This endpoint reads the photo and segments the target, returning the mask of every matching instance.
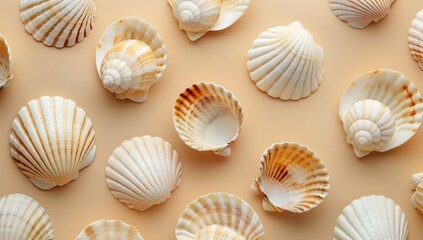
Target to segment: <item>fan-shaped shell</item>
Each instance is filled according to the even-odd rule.
[[[414,192],[414,194],[412,196],[412,203],[414,207],[415,208],[421,213],[423,214],[423,173],[421,173],[413,175],[412,180],[412,184],[411,188]]]
[[[410,52],[413,57],[417,62],[420,68],[423,70],[423,10],[421,10],[421,11],[417,13],[416,18],[412,21],[411,26],[409,30],[409,35],[408,39]]]
[[[168,0],[168,2],[172,8],[174,17],[178,20],[180,28],[185,31],[191,41],[195,41],[204,35],[207,31],[218,31],[227,28],[233,24],[244,15],[250,3],[250,0]]]
[[[253,240],[260,239],[264,234],[264,228],[258,216],[248,203],[241,199],[233,195],[225,193],[211,193],[198,198],[188,205],[184,211],[181,214],[176,227],[176,240],[186,240],[203,239],[201,238],[197,238],[198,234],[204,233],[204,232],[216,227],[224,227],[225,231],[231,230],[237,233],[247,240]]]
[[[53,226],[45,210],[40,204],[30,197],[23,194],[11,194],[0,199],[0,239],[5,240],[16,240],[20,239],[25,240],[49,240],[53,238]]]
[[[362,75],[357,80],[353,81],[344,93],[341,100],[339,112],[340,118],[344,123],[348,112],[354,104],[362,100],[375,100],[386,106],[390,111],[390,113],[395,122],[395,131],[390,141],[385,144],[375,151],[384,152],[399,146],[407,141],[413,136],[420,126],[422,120],[423,110],[422,98],[419,92],[415,86],[406,76],[399,72],[388,69],[381,69],[368,72]]]
[[[234,95],[223,87],[212,83],[202,82],[193,85],[180,94],[175,103],[173,117],[175,128],[181,139],[190,147],[199,151],[211,151],[223,156],[229,156],[231,153],[230,145],[235,141],[239,134],[243,117],[242,109]]]
[[[93,0],[20,0],[20,14],[21,20],[25,27],[26,31],[34,37],[38,41],[42,42],[48,46],[53,46],[57,48],[70,47],[82,41],[91,31],[94,25],[94,21],[96,12],[96,8]]]
[[[344,21],[350,26],[356,29],[362,29],[369,25],[372,21],[377,22],[386,16],[390,13],[390,8],[395,0],[330,0],[330,6],[335,16]]]
[[[11,153],[22,173],[29,177],[32,183],[43,190],[47,190],[57,186],[62,186],[77,178],[80,170],[88,166],[92,163],[96,149],[94,142],[94,132],[91,121],[86,117],[86,113],[72,101],[61,97],[51,97],[45,96],[36,100],[32,100],[18,112],[18,117],[13,121],[12,128],[12,132],[9,139],[11,146]]]
[[[308,211],[320,204],[328,194],[330,185],[329,182],[329,175],[325,165],[314,152],[307,147],[297,143],[283,142],[278,144],[274,144],[264,151],[261,161],[261,172],[260,177],[256,179],[251,188],[263,197],[263,208],[267,211],[273,211],[280,212],[287,211],[300,213]]]
[[[119,220],[99,220],[92,223],[85,227],[82,231],[74,240],[116,240],[120,239],[129,240],[143,240],[143,238],[135,227],[127,224]]]
[[[6,40],[4,36],[0,34],[0,90],[7,86],[12,78],[13,78],[12,69],[12,55],[10,47]]]
[[[180,185],[182,169],[178,154],[169,143],[158,137],[142,136],[144,137],[136,137],[128,141],[123,142],[119,147],[115,149],[111,157],[109,158],[106,170],[106,182],[113,195],[120,201],[129,207],[140,211],[144,211],[154,205],[162,203],[170,197],[172,192]]]
[[[339,217],[334,232],[334,240],[370,240],[381,239],[406,240],[408,233],[408,223],[405,215],[401,209],[394,201],[383,196],[376,196],[366,196],[354,201],[344,209],[342,214]]]
[[[199,231],[195,236],[195,240],[245,240],[245,238],[241,235],[227,227],[225,227],[217,225],[212,225],[207,227],[206,227]]]
[[[317,90],[323,79],[323,73],[324,55],[322,47],[315,43],[311,34],[302,26],[300,22],[296,21],[287,26],[282,26],[271,28],[260,34],[256,40],[252,43],[252,48],[248,51],[247,62],[247,68],[251,78],[256,84],[259,89],[266,92],[270,96],[284,100],[296,100],[307,97]]]

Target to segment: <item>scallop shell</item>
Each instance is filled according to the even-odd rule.
[[[339,217],[334,232],[334,240],[366,240],[385,239],[406,240],[408,233],[408,223],[405,215],[401,210],[400,206],[396,205],[394,201],[383,196],[376,196],[366,196],[354,201],[344,209],[342,214]]]
[[[32,35],[34,39],[43,43],[48,46],[53,46],[57,48],[70,47],[82,41],[86,38],[93,28],[96,11],[96,8],[93,0],[20,0],[20,14],[21,20],[24,25],[27,32]]]
[[[128,98],[137,102],[142,102],[146,100],[149,88],[160,79],[166,68],[167,64],[167,51],[164,43],[160,35],[154,27],[149,23],[141,19],[133,17],[129,17],[120,20],[109,26],[103,34],[98,44],[96,52],[96,62],[98,73],[105,88],[117,94],[117,98],[123,99]]]
[[[413,175],[412,180],[412,184],[411,188],[414,192],[413,196],[412,197],[412,203],[414,207],[415,208],[421,213],[423,214],[423,173],[421,173]]]
[[[227,227],[225,227],[217,225],[212,225],[202,229],[196,234],[194,239],[197,240],[245,240],[245,238],[241,235]]]
[[[233,24],[244,15],[250,3],[250,0],[168,0],[168,2],[172,8],[174,17],[178,20],[180,29],[185,30],[190,40],[195,41],[201,37],[209,31],[219,31],[227,28]]]
[[[315,43],[311,34],[302,26],[300,22],[296,21],[286,26],[282,26],[271,28],[260,34],[256,40],[252,43],[252,48],[248,51],[247,62],[247,68],[251,78],[256,84],[259,89],[266,92],[270,96],[284,100],[296,100],[307,97],[317,90],[323,79],[323,73],[324,55],[322,47]]]
[[[422,120],[423,110],[422,98],[419,92],[412,82],[407,77],[401,73],[390,69],[382,69],[365,73],[353,82],[343,94],[340,105],[339,114],[342,121],[346,124],[348,114],[352,107],[358,102],[364,100],[376,100],[388,108],[395,123],[395,131],[390,140],[374,149],[362,149],[359,151],[355,148],[356,153],[359,158],[368,154],[372,151],[384,152],[399,146],[407,141],[413,136],[420,126]],[[379,108],[374,109],[366,108],[366,111],[372,111],[373,116],[380,115]]]
[[[0,90],[4,88],[8,85],[10,81],[13,77],[12,70],[12,55],[10,47],[6,40],[6,38],[0,34]]]
[[[113,195],[120,201],[125,204],[130,208],[143,211],[154,205],[162,203],[171,197],[171,193],[180,185],[182,169],[178,154],[169,143],[158,137],[142,136],[144,137],[136,137],[128,141],[123,142],[119,147],[115,149],[111,157],[109,158],[106,170],[106,182]]]
[[[390,12],[390,8],[395,0],[330,0],[330,6],[334,15],[343,21],[347,22],[348,25],[356,29],[362,29],[369,25],[372,21],[377,22],[388,15]]]
[[[413,57],[417,62],[420,68],[423,70],[423,10],[421,10],[421,11],[417,13],[416,18],[412,21],[411,26],[409,30],[409,35],[408,39],[410,52]]]
[[[99,220],[92,223],[85,227],[83,231],[77,236],[75,240],[116,240],[120,239],[129,240],[143,240],[143,238],[135,227],[127,224],[119,220]]]
[[[77,178],[80,170],[88,166],[92,163],[96,149],[94,142],[94,132],[91,121],[86,117],[86,113],[72,101],[59,97],[51,97],[45,96],[31,101],[19,111],[18,116],[13,122],[12,127],[12,132],[9,139],[11,146],[11,154],[23,174],[30,178],[31,182],[38,187],[44,190],[50,189],[56,186],[62,186]]]
[[[297,143],[283,142],[278,144],[274,144],[264,151],[261,161],[261,173],[260,177],[256,179],[251,188],[263,197],[263,208],[267,211],[274,211],[279,212],[288,211],[298,213],[302,213],[310,210],[320,204],[328,194],[330,185],[329,182],[329,175],[325,165],[314,152],[307,147]]]
[[[188,205],[185,210],[181,214],[176,227],[176,240],[184,240],[205,239],[203,238],[197,238],[202,234],[215,228],[222,228],[225,232],[229,232],[233,235],[232,231],[238,234],[242,236],[244,240],[253,240],[260,239],[264,234],[264,228],[258,216],[248,203],[241,199],[233,195],[225,193],[211,193],[198,198]],[[220,238],[224,240],[228,238]],[[233,239],[239,239],[239,235],[238,238]]]
[[[11,194],[0,199],[0,239],[5,240],[49,240],[53,238],[53,226],[44,208],[32,198],[22,194]]]
[[[234,95],[223,87],[212,83],[202,82],[193,85],[180,94],[175,103],[173,117],[175,128],[181,139],[190,147],[199,151],[211,151],[223,156],[230,156],[231,152],[231,144],[235,141],[239,134],[242,123],[243,115],[241,107]]]

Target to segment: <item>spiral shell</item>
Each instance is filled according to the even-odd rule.
[[[11,194],[0,199],[0,239],[5,240],[49,240],[53,238],[53,226],[44,208],[36,201],[30,197],[23,194]]]
[[[10,81],[13,77],[12,70],[12,55],[10,47],[6,40],[4,36],[0,34],[0,90],[4,88],[8,85]]]
[[[282,26],[271,28],[260,34],[256,40],[252,43],[252,48],[248,51],[247,62],[247,68],[251,78],[256,84],[259,89],[266,92],[270,96],[284,100],[296,100],[307,97],[317,90],[323,79],[323,73],[324,55],[323,50],[319,45],[315,43],[311,34],[302,26],[300,22],[296,21],[287,26]]]
[[[417,13],[416,18],[412,21],[411,26],[409,30],[409,35],[408,39],[410,52],[413,57],[417,62],[419,67],[423,70],[423,10],[421,10],[421,11]]]
[[[395,0],[330,0],[330,6],[334,15],[343,21],[347,22],[348,25],[356,29],[362,29],[369,25],[372,21],[377,22],[386,16],[390,13],[390,8]]]
[[[42,42],[48,46],[53,46],[57,48],[70,47],[82,41],[91,31],[94,25],[94,21],[96,12],[96,8],[93,0],[20,0],[20,14],[21,20],[25,27],[26,31],[34,37],[38,41]]]
[[[123,222],[119,220],[99,220],[92,223],[85,227],[82,231],[75,239],[76,240],[121,240],[144,240],[136,228]]]
[[[419,212],[423,214],[423,173],[419,173],[412,176],[412,183],[411,190],[415,191],[414,192],[411,200],[414,208],[416,208]]]
[[[18,117],[13,121],[12,128],[12,132],[9,139],[11,146],[11,154],[23,174],[30,178],[31,182],[38,187],[44,190],[50,189],[56,186],[62,186],[77,178],[80,170],[88,166],[92,163],[96,149],[94,141],[94,132],[91,121],[86,117],[86,113],[72,101],[59,97],[51,97],[45,96],[36,100],[32,100],[18,112]]]

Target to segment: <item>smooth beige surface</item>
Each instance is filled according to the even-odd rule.
[[[374,153],[363,159],[357,159],[346,140],[338,115],[339,100],[346,86],[361,73],[377,68],[391,68],[404,72],[423,92],[423,73],[409,54],[407,39],[409,26],[416,13],[423,8],[422,0],[398,0],[393,4],[391,14],[385,19],[362,30],[355,30],[335,17],[330,10],[328,0],[253,0],[246,14],[230,28],[218,33],[208,33],[197,42],[191,43],[185,33],[179,29],[166,0],[97,0],[97,17],[93,31],[84,41],[71,48],[59,50],[46,47],[28,35],[20,21],[18,1],[0,0],[0,31],[11,44],[14,60],[13,70],[15,77],[8,88],[0,92],[0,196],[18,192],[30,195],[45,207],[53,222],[55,239],[63,240],[72,239],[89,223],[98,219],[120,219],[135,226],[146,239],[175,239],[174,230],[179,214],[192,199],[209,192],[224,191],[240,196],[252,205],[262,220],[266,233],[264,239],[315,240],[330,240],[336,221],[343,208],[356,198],[371,194],[382,194],[395,200],[403,209],[408,217],[410,228],[409,240],[423,239],[423,216],[413,209],[410,200],[412,193],[409,189],[412,174],[423,170],[422,150],[423,136],[422,129],[408,142],[399,148],[382,154]],[[39,190],[20,172],[10,155],[8,139],[12,122],[20,108],[30,100],[45,95],[59,95],[73,100],[86,111],[93,123],[96,134],[97,154],[92,165],[81,172],[79,179],[67,185],[47,192]],[[284,102],[270,97],[258,90],[250,79],[246,70],[246,55],[251,43],[261,31],[274,26],[288,24],[299,19],[325,51],[325,78],[318,91],[306,99],[295,102]],[[109,24],[125,16],[138,16],[150,22],[159,30],[167,45],[169,60],[168,68],[160,81],[154,85],[146,102],[141,104],[116,99],[114,95],[103,88],[97,75],[95,64],[95,50],[98,39]],[[145,134],[159,136],[170,142],[179,153],[183,164],[182,184],[167,202],[144,212],[131,210],[114,198],[105,185],[105,163],[111,153],[122,141]],[[301,215],[288,213],[280,214],[263,212],[260,198],[250,190],[250,185],[259,173],[259,160],[263,150],[273,143],[286,140],[297,141],[310,147],[325,161],[330,172],[331,188],[327,199],[314,210]],[[172,115],[173,102],[181,91],[197,81],[212,81],[234,92],[243,107],[244,121],[240,135],[233,148],[232,157],[225,159],[210,153],[202,153],[192,150],[181,141],[173,128]]]

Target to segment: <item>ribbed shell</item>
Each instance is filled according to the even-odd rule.
[[[82,231],[74,240],[143,240],[143,238],[135,227],[127,224],[119,220],[99,220],[92,223],[85,227]]]
[[[356,29],[362,29],[369,25],[372,21],[377,22],[386,16],[390,13],[390,8],[392,4],[395,0],[330,0],[330,6],[335,16],[344,21],[348,23],[347,24]]]
[[[4,36],[0,34],[0,90],[7,86],[9,82],[13,77],[12,70],[12,55],[10,47],[6,40]]]
[[[191,86],[181,93],[175,103],[173,117],[175,128],[181,139],[190,147],[199,151],[212,151],[223,156],[229,156],[231,153],[230,145],[235,141],[239,134],[241,128],[243,117],[242,109],[234,95],[223,87],[213,83],[201,82]],[[213,125],[215,127],[209,128]]]
[[[245,240],[245,238],[241,235],[234,231],[229,228],[217,225],[212,225],[205,228],[204,228],[196,234],[195,239],[196,240]]]
[[[32,100],[18,112],[18,117],[13,121],[12,128],[12,132],[9,139],[11,146],[11,153],[22,173],[29,177],[32,183],[43,190],[47,190],[57,186],[62,186],[77,178],[80,170],[88,166],[92,163],[95,153],[94,132],[91,121],[86,117],[86,113],[72,101],[59,97],[51,97],[45,96],[36,100]]]
[[[394,201],[383,196],[376,196],[366,196],[354,201],[344,209],[342,214],[338,218],[336,227],[334,231],[334,240],[374,240],[378,239],[395,240],[406,240],[408,233],[408,223],[405,215],[401,209]]]
[[[296,21],[286,26],[282,26],[271,28],[260,34],[256,40],[252,43],[252,48],[248,51],[247,62],[247,68],[251,78],[256,84],[259,89],[266,92],[270,96],[284,100],[296,100],[307,97],[317,90],[323,79],[323,73],[324,55],[322,47],[315,43],[311,34],[302,26],[300,22]]]
[[[32,198],[22,194],[11,194],[0,199],[0,239],[5,240],[49,240],[53,238],[53,226],[44,208]]]
[[[247,240],[256,240],[261,238],[264,234],[264,228],[258,216],[248,203],[241,199],[233,195],[225,193],[211,193],[198,198],[188,205],[186,208],[181,214],[176,227],[176,240],[195,240],[197,234],[205,231],[206,228],[217,225],[221,227],[226,227],[236,232],[242,236]]]
[[[180,185],[182,169],[178,154],[169,143],[158,137],[142,136],[144,137],[136,137],[128,141],[123,142],[113,153],[109,158],[106,170],[106,182],[113,195],[120,201],[129,207],[140,211],[144,211],[154,205],[162,203],[171,197],[171,193]]]
[[[34,37],[38,41],[42,42],[48,46],[53,46],[57,48],[70,47],[82,41],[91,31],[93,27],[96,12],[96,8],[93,0],[20,0],[20,14],[22,22],[25,26],[26,31]]]
[[[261,159],[261,173],[260,177],[256,179],[251,188],[263,197],[263,208],[267,211],[274,211],[279,212],[288,211],[298,213],[302,213],[310,210],[320,204],[328,194],[330,185],[329,182],[329,175],[325,165],[314,152],[307,147],[297,143],[283,142],[278,144],[274,144],[265,151]]]
[[[116,94],[117,98],[122,99],[128,98],[134,101],[141,102],[147,99],[148,91],[152,84],[158,80],[157,73],[158,71],[154,54],[150,47],[143,42],[136,40],[126,40],[116,44],[106,55],[103,60],[101,67],[101,78],[104,87],[110,91]]]
[[[381,69],[368,72],[362,75],[357,79],[351,83],[344,93],[340,103],[339,115],[343,123],[348,111],[355,103],[361,100],[375,100],[388,107],[395,122],[395,133],[389,142],[377,151],[384,152],[399,146],[409,140],[415,133],[421,125],[423,110],[423,100],[418,90],[415,86],[406,76],[399,72],[388,69]]]
[[[411,188],[414,192],[412,196],[412,203],[414,207],[415,208],[421,213],[423,214],[423,173],[421,173],[413,175],[413,182]]]
[[[417,13],[416,18],[412,21],[411,26],[409,30],[409,35],[408,39],[410,52],[413,57],[417,62],[420,68],[423,70],[423,10],[421,10],[421,11]]]

